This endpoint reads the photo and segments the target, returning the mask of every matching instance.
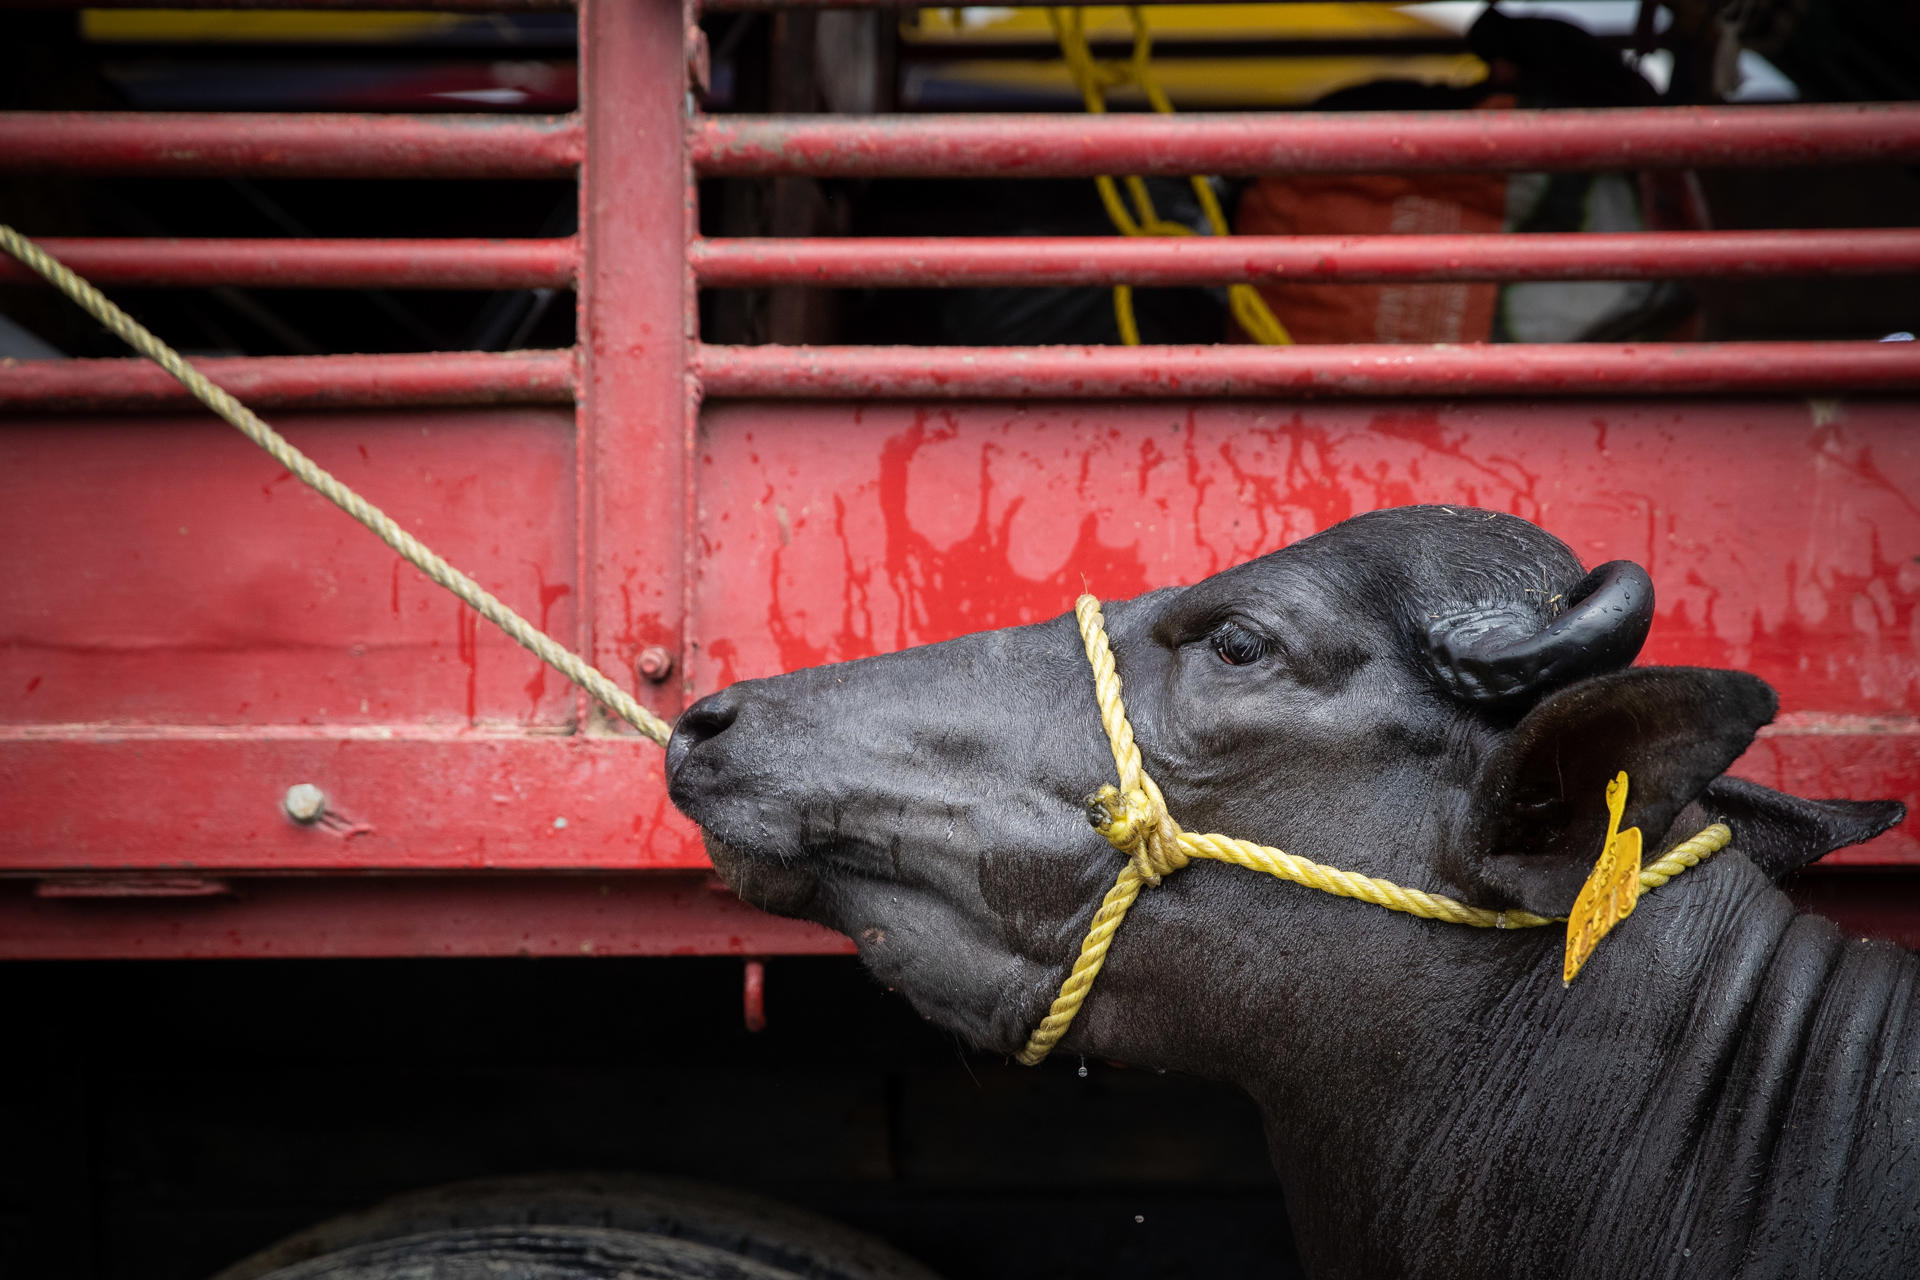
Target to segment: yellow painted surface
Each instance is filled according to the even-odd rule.
[[[1292,106],[1305,104],[1338,90],[1390,77],[1463,87],[1485,78],[1486,66],[1471,54],[1419,56],[1393,59],[1358,57],[1295,59],[1188,59],[1155,57],[1153,67],[1174,105],[1186,109],[1221,109],[1238,106]],[[1043,93],[1078,103],[1079,94],[1063,62],[973,59],[913,68],[913,74],[938,77],[942,82],[1030,94]],[[1144,108],[1146,100],[1138,90],[1126,85],[1108,91],[1109,102],[1117,109]]]
[[[1155,35],[1172,38],[1246,39],[1403,37],[1452,33],[1390,4],[1290,4],[1142,6]],[[902,19],[902,37],[914,44],[976,41],[1054,43],[1045,8],[974,7],[919,10]],[[1084,22],[1089,40],[1131,38],[1125,6],[1084,6]]]
[[[1271,108],[1305,105],[1335,91],[1384,79],[1401,79],[1458,87],[1479,83],[1488,74],[1484,63],[1469,53],[1398,55],[1187,57],[1156,52],[1152,68],[1176,107],[1184,109]],[[976,58],[964,56],[969,44],[1056,44],[1047,9],[977,8],[920,10],[902,19],[902,40],[919,55],[906,69],[908,99],[937,100],[931,86],[1077,102],[1081,97],[1064,63],[1056,60]],[[1389,4],[1144,5],[1143,13],[1156,41],[1199,39],[1221,42],[1450,36],[1449,31]],[[1081,11],[1086,37],[1092,43],[1131,42],[1133,34],[1125,6],[1087,6]],[[1124,84],[1109,92],[1110,104],[1125,111],[1148,105],[1138,89]],[[936,57],[942,48],[955,51],[951,62]]]

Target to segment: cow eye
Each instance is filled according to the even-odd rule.
[[[1230,665],[1245,665],[1256,663],[1266,655],[1266,646],[1262,637],[1238,624],[1228,622],[1222,624],[1215,629],[1210,638],[1213,649],[1220,660]]]

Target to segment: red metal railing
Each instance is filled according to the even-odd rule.
[[[0,174],[55,172],[90,175],[186,176],[240,173],[277,177],[444,178],[572,178],[581,160],[583,140],[577,117],[437,116],[333,114],[114,112],[0,112]]]
[[[578,267],[579,247],[574,238],[510,240],[135,239],[49,238],[39,241],[46,250],[74,270],[101,286],[258,286],[280,288],[389,288],[500,289],[571,288]],[[19,283],[38,279],[10,259],[0,260],[0,283]]]
[[[691,139],[695,167],[703,174],[734,177],[800,175],[839,177],[1070,177],[1120,173],[1150,175],[1670,168],[1908,162],[1920,159],[1920,104],[1399,113],[1380,112],[1068,117],[1033,115],[880,116],[856,118],[737,116],[703,118],[694,124]]]
[[[266,408],[305,408],[504,404],[568,404],[573,401],[576,381],[573,351],[443,352],[416,354],[195,359],[194,364],[239,399]],[[34,410],[76,411],[81,410],[155,411],[195,404],[183,387],[155,363],[142,359],[25,360],[12,363],[0,378],[0,412]]]
[[[1041,286],[1099,284],[1158,286],[1299,280],[1330,282],[1592,280],[1867,274],[1920,271],[1920,228],[1843,230],[1462,235],[1138,238],[1074,237],[788,239],[695,240],[689,251],[697,280],[704,288],[782,285],[851,286]]]
[[[930,118],[694,117],[686,142],[694,170],[710,175],[1015,176],[1264,171],[1326,172],[1908,162],[1920,160],[1920,105],[1894,105],[1529,112],[1068,118],[1022,115]],[[1050,396],[1819,391],[1920,386],[1920,350],[1910,345],[1784,343],[1694,347],[1316,348],[1283,352],[1233,348],[1124,351],[701,347],[691,354],[706,396]],[[1905,272],[1920,271],[1920,231],[1902,229],[1498,236],[981,240],[695,241],[687,265],[695,286],[1165,284],[1275,280],[1525,280]],[[0,114],[0,172],[562,178],[577,171],[586,139],[578,117],[411,117],[84,113]],[[580,251],[574,241],[83,241],[53,246],[83,272],[109,284],[263,284],[312,287],[562,288],[575,279]],[[442,355],[209,361],[236,392],[273,406],[565,401],[574,391],[569,353],[527,352],[498,357]],[[157,371],[130,361],[80,361],[9,373],[0,408],[143,408],[183,402]]]
[[[332,10],[483,12],[547,11],[570,11],[577,7],[576,0],[245,0],[243,5],[240,0],[9,0],[9,8],[58,10],[87,8],[197,10],[201,9]],[[1198,0],[1159,0],[1159,2],[1188,3]]]
[[[844,287],[1031,286],[1116,284],[1151,286],[1304,280],[1330,282],[1591,280],[1920,273],[1920,228],[1606,234],[1336,236],[1120,239],[1112,237],[718,239],[694,241],[688,253],[699,284],[713,288],[796,285]],[[579,246],[573,238],[513,240],[127,239],[55,238],[40,241],[47,250],[95,283],[108,286],[499,289],[570,288],[578,268]],[[0,284],[34,280],[23,267],[0,260]]]
[[[792,513],[783,509],[761,545],[735,520],[726,557],[698,551],[696,498],[760,492],[751,462],[712,482],[689,450],[700,397],[960,399],[1377,396],[1842,392],[1920,388],[1920,344],[1824,343],[1431,347],[1391,346],[997,349],[724,347],[691,342],[693,287],[1594,279],[1920,271],[1920,230],[1140,240],[697,241],[688,249],[691,176],[982,176],[1609,168],[1920,162],[1920,106],[1785,107],[1586,112],[1146,117],[709,118],[682,116],[687,16],[679,6],[608,1],[583,13],[581,114],[570,117],[0,114],[0,173],[581,179],[581,241],[55,240],[54,251],[103,285],[581,289],[580,348],[570,351],[204,360],[215,379],[260,408],[581,402],[566,464],[574,485],[528,501],[578,511],[575,641],[611,672],[655,646],[683,656],[673,681],[637,686],[663,715],[729,669],[701,656],[737,617],[736,637],[771,628],[759,597],[722,598],[743,564],[775,563]],[[148,903],[87,917],[53,898],[0,907],[0,955],[387,953],[617,950],[777,951],[843,948],[842,941],[745,914],[689,878],[670,891],[636,875],[609,884],[550,874],[512,883],[422,876],[276,878],[270,872],[696,867],[697,840],[674,829],[654,756],[614,733],[428,732],[405,713],[389,724],[198,730],[167,724],[123,738],[49,718],[1,744],[36,803],[11,837],[11,872],[200,865],[264,874],[241,894],[197,900],[195,924]],[[1771,435],[1743,436],[1745,404],[1658,407],[1643,443],[1681,417],[1708,431],[1692,455],[1620,450],[1585,469],[1554,460],[1567,424],[1511,428],[1533,405],[1472,404],[1444,428],[1461,455],[1538,471],[1565,486],[1585,475],[1637,494]],[[171,410],[187,400],[159,370],[138,360],[20,362],[0,373],[0,410]],[[785,405],[755,447],[838,454],[804,483],[880,493],[886,486],[847,482],[882,428],[916,440],[912,406],[874,406],[865,426],[839,406]],[[1799,480],[1793,466],[1853,465],[1855,444],[1886,463],[1900,426],[1849,421],[1839,442],[1820,440],[1678,540],[1734,537]],[[1793,779],[1871,762],[1872,778],[1910,779],[1911,734],[1820,728],[1769,741]],[[335,843],[279,820],[272,787],[324,774],[331,792],[409,819]],[[567,0],[263,0],[267,9],[568,10]],[[1016,415],[1051,415],[1050,434],[1072,436],[1078,410],[953,406],[982,440]],[[159,796],[189,779],[193,811],[168,826],[139,804],[92,805],[97,795]],[[898,8],[903,0],[707,0],[707,9]],[[1259,422],[1269,407],[1199,405],[1185,416],[1203,435]],[[767,419],[760,406],[714,406],[705,421],[721,445]],[[247,608],[305,603],[264,579],[244,592]],[[1361,501],[1447,499],[1447,480],[1404,495],[1384,487]],[[470,803],[512,777],[510,817]],[[1842,631],[1788,631],[1780,644],[1815,651]],[[1503,419],[1477,446],[1458,445],[1474,414]],[[228,7],[234,0],[125,0],[123,7]],[[1363,422],[1374,407],[1328,405],[1308,416]],[[323,649],[311,648],[279,667],[309,679]],[[1858,420],[1902,410],[1864,398],[1847,407]],[[1163,409],[1140,409],[1128,430],[1164,429]],[[836,599],[831,581],[798,571],[810,597]],[[1014,561],[971,578],[1003,592]],[[1338,517],[1343,479],[1330,492],[1314,519]],[[646,503],[631,500],[637,476],[655,480]],[[549,435],[559,414],[483,415],[535,419]],[[1907,705],[1875,691],[1866,710]],[[780,664],[820,660],[797,646]],[[1104,404],[1101,428],[1128,411]],[[86,0],[27,0],[72,9]]]
[[[1073,398],[1578,394],[1868,391],[1920,388],[1920,358],[1913,343],[1841,342],[1747,342],[1694,344],[1478,344],[1462,346],[1377,345],[1165,347],[1040,347],[1032,348],[699,346],[694,353],[695,368],[707,396],[740,398]]]

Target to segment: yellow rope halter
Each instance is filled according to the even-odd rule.
[[[1420,917],[1481,928],[1531,928],[1564,922],[1565,917],[1545,917],[1515,909],[1498,911],[1464,905],[1450,898],[1312,862],[1277,849],[1218,834],[1195,834],[1182,830],[1169,815],[1160,788],[1146,772],[1127,717],[1098,599],[1082,594],[1075,609],[1094,681],[1101,720],[1111,746],[1120,786],[1103,786],[1088,802],[1088,820],[1128,861],[1096,912],[1078,955],[1049,1011],[1015,1058],[1027,1066],[1041,1062],[1067,1031],[1102,968],[1117,929],[1142,889],[1197,858],[1228,862],[1304,886]],[[1657,888],[1725,847],[1731,840],[1730,828],[1715,822],[1639,872],[1641,890]]]

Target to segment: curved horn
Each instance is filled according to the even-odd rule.
[[[1623,668],[1636,657],[1650,629],[1654,605],[1653,585],[1646,571],[1633,562],[1618,559],[1595,568],[1569,592],[1567,610],[1542,631],[1526,633],[1521,617],[1510,611],[1479,611],[1443,619],[1429,628],[1428,645],[1435,672],[1449,692],[1466,702],[1495,703],[1538,696],[1586,676]]]

